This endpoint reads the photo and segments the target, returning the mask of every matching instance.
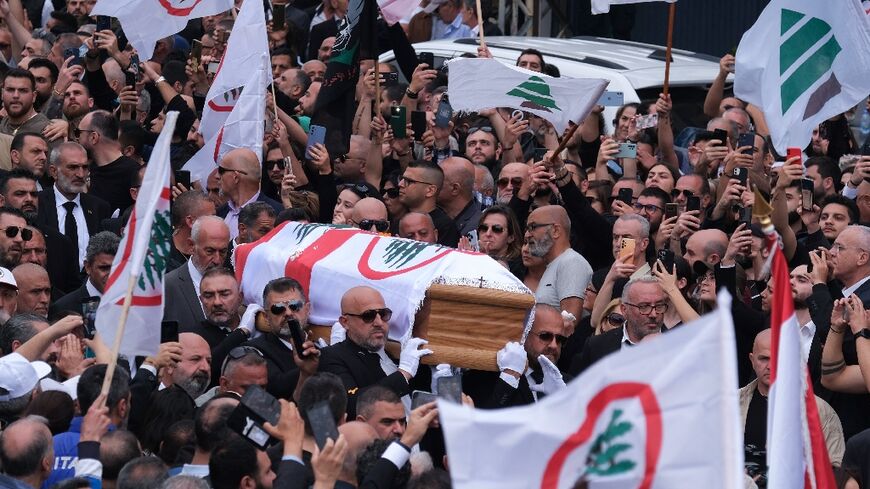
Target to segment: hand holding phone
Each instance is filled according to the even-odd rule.
[[[316,125],[311,125],[309,129],[308,142],[307,140],[305,155],[306,159],[311,159],[310,150],[311,147],[317,144],[324,144],[325,141],[326,129],[324,126]]]

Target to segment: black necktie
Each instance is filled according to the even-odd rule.
[[[73,212],[77,204],[71,200],[62,204],[62,206],[66,209],[66,213],[64,225],[64,233],[69,239],[73,247],[76,259],[79,257],[78,242],[78,230],[76,221]]]

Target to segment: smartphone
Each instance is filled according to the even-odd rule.
[[[441,377],[437,379],[437,396],[442,399],[455,403],[460,404],[462,403],[462,379],[461,375],[454,375],[446,377]]]
[[[542,161],[544,158],[548,150],[547,148],[536,148],[534,151],[534,161]]]
[[[328,439],[337,440],[339,435],[333,415],[329,407],[328,401],[320,401],[312,406],[307,412],[307,417],[309,425],[314,436],[317,446],[322,450]]]
[[[728,133],[726,130],[720,129],[715,129],[713,132],[713,139],[717,139],[717,140],[721,141],[720,145],[726,145],[728,138]]]
[[[174,342],[179,342],[179,326],[178,321],[171,320],[173,321],[161,321],[161,343]]]
[[[398,85],[399,80],[397,72],[387,72],[381,73],[382,79],[382,83],[384,87],[389,87]]]
[[[98,32],[106,30],[111,30],[111,17],[107,16],[99,15],[96,18],[96,27],[95,32]]]
[[[750,148],[743,151],[743,154],[747,154],[750,155],[754,154],[755,132],[747,132],[749,133],[740,134],[738,137],[737,148],[748,146]]]
[[[687,199],[686,210],[687,212],[692,211],[700,211],[701,209],[700,196],[689,196]]]
[[[801,178],[801,190],[802,206],[803,210],[812,210],[814,203],[814,180],[810,178]]]
[[[442,97],[435,115],[435,126],[441,128],[448,128],[453,114],[452,108],[445,93]]]
[[[191,175],[190,171],[178,170],[174,172],[175,183],[183,185],[186,189],[191,190]]]
[[[422,52],[418,53],[418,63],[425,63],[429,69],[434,69],[434,54],[431,52]]]
[[[392,129],[394,138],[397,139],[403,139],[407,137],[406,126],[407,122],[406,111],[406,106],[394,106],[390,108],[390,125]]]
[[[661,261],[665,269],[670,274],[673,270],[675,259],[675,255],[673,251],[669,249],[660,249],[657,254],[657,259]]]
[[[633,197],[633,190],[630,188],[621,188],[618,193],[617,199],[629,205],[633,204],[632,203]]]
[[[266,422],[276,426],[280,417],[280,405],[276,398],[271,395],[258,385],[251,385],[246,390],[239,403],[233,411],[227,421],[227,426],[256,446],[264,450],[274,441],[262,426]]]
[[[614,155],[614,158],[637,158],[637,143],[619,143],[619,152]]]
[[[621,238],[620,244],[619,259],[630,259],[633,257],[635,250],[635,240],[632,238]]]
[[[308,358],[308,355],[303,353],[305,349],[303,345],[306,339],[306,334],[298,320],[292,318],[288,320],[288,325],[291,335],[292,342],[298,356],[302,359]]]
[[[746,186],[748,177],[748,168],[738,167],[733,169],[733,178],[737,179],[740,183],[740,185]]]
[[[411,115],[411,119],[412,129],[414,133],[414,137],[415,141],[422,141],[423,134],[427,129],[427,121],[426,112],[422,111],[412,111]]]
[[[73,58],[69,63],[68,66],[72,66],[76,65],[83,66],[83,62],[78,48],[69,48],[64,50],[64,59]]]
[[[81,309],[83,321],[83,337],[87,339],[93,339],[96,332],[95,318],[100,301],[100,297],[92,296],[91,297],[87,297],[81,300]]]
[[[132,54],[130,60],[130,64],[128,67],[128,71],[132,73],[135,77],[135,80],[138,81],[141,79],[141,70],[139,56],[136,54]]]
[[[751,224],[752,220],[752,206],[747,206],[740,209],[739,220],[739,224],[745,224],[748,229]]]
[[[210,62],[207,67],[207,73],[212,74],[216,74],[218,71],[219,66],[219,62]]]
[[[285,29],[286,11],[286,5],[281,3],[272,3],[272,27],[273,31],[279,31]]]
[[[416,390],[411,393],[411,410],[416,409],[421,406],[437,400],[437,396],[435,394],[423,391]]]
[[[316,144],[324,144],[325,141],[326,129],[324,126],[316,125],[311,125],[309,129],[308,142],[307,140],[305,156],[307,160],[311,158],[310,152],[310,148]]]
[[[126,71],[124,72],[125,76],[125,86],[129,86],[135,88],[135,87],[137,80],[136,74],[135,74],[130,71]]]
[[[620,106],[624,105],[624,93],[615,91],[605,91],[600,98],[597,103],[597,105],[606,106]]]
[[[201,63],[202,51],[202,46],[201,42],[197,40],[193,40],[191,47],[190,56],[189,58],[193,61],[193,66],[194,70],[198,70]]]
[[[677,216],[679,212],[678,207],[679,207],[677,203],[665,203],[665,219],[671,218]]]
[[[787,152],[786,159],[790,159],[797,156],[798,160],[793,164],[802,165],[802,151],[800,148],[788,147]]]

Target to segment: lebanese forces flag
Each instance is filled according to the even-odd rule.
[[[178,114],[174,111],[169,112],[148,163],[140,190],[120,244],[96,316],[96,327],[106,344],[114,344],[120,324],[126,295],[132,291],[132,297],[119,352],[131,357],[138,355],[145,356],[157,354],[160,341],[160,325],[163,315],[164,274],[171,251],[172,229],[170,215],[170,145]]]
[[[788,266],[774,235],[768,236],[768,244],[773,248],[772,263],[773,297],[771,301],[771,332],[770,387],[767,428],[768,489],[796,489],[803,488],[832,489],[836,487],[821,426],[814,394],[805,362],[802,355],[799,327],[795,314]]]
[[[744,487],[742,426],[739,414],[734,334],[728,294],[721,294],[717,311],[650,341],[605,357],[560,391],[528,406],[496,410],[479,410],[442,401],[438,403],[454,489],[567,489],[582,481],[594,488],[675,488],[736,489]]]
[[[228,11],[233,7],[233,0],[98,0],[90,15],[104,15],[118,18],[129,42],[134,46],[142,60],[147,60],[152,57],[155,44],[158,40],[177,33],[184,29],[191,20]]]
[[[268,58],[269,51],[263,4],[262,0],[245,0],[239,13],[227,42],[227,48],[221,60],[215,77],[206,97],[199,130],[206,142],[216,135],[226,121],[240,95],[240,89],[251,76],[251,67],[255,67],[264,55]]]
[[[670,3],[676,3],[676,0],[592,0],[591,6],[592,8],[592,14],[596,14],[609,13],[611,5],[623,4],[644,3],[654,1],[664,1]]]
[[[191,171],[191,182],[200,181],[202,188],[206,188],[206,181],[210,173],[216,169],[223,155],[236,148],[247,148],[254,152],[262,164],[262,147],[264,132],[266,86],[271,82],[269,59],[264,53],[255,66],[260,65],[248,79],[244,90],[221,128],[198,152],[185,163],[183,170]]]

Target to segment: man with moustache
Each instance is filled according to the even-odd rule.
[[[32,237],[32,233],[27,229],[27,222],[22,212],[14,208],[6,206],[0,208],[0,229],[4,230],[0,235],[0,266],[9,270],[11,270],[19,264],[23,251],[23,243]]]
[[[34,76],[29,71],[18,68],[13,68],[6,73],[2,86],[2,98],[3,106],[7,115],[0,120],[0,133],[7,134],[14,137],[20,131],[41,134],[49,123],[49,119],[35,110],[36,93],[35,88],[36,84]]]
[[[86,113],[75,131],[76,138],[87,151],[93,163],[90,170],[89,193],[105,200],[112,210],[118,209],[122,212],[133,204],[133,199],[129,191],[130,183],[134,178],[140,167],[139,163],[123,154],[119,140],[119,124],[117,120],[111,113],[101,110]]]
[[[73,132],[78,127],[83,117],[93,109],[94,105],[94,100],[90,95],[90,91],[86,85],[78,81],[73,81],[65,91],[62,107],[62,112],[67,121],[68,121]]]
[[[47,142],[41,134],[19,131],[12,140],[10,148],[10,158],[13,169],[18,168],[26,169],[34,174],[37,179],[37,190],[40,191],[51,184],[51,180],[47,173],[47,167],[49,151]]]

